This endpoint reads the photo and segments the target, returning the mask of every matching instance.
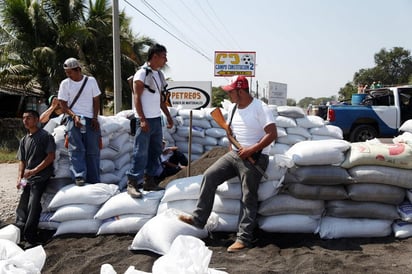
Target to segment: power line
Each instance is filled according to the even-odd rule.
[[[192,46],[175,35],[167,30],[145,14],[141,11],[132,5],[128,0],[124,0],[125,4],[126,3],[132,8],[142,15],[147,19],[157,26],[180,42],[193,50],[205,58],[210,62],[212,62],[212,59],[197,49]]]

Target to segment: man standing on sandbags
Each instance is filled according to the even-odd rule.
[[[167,62],[167,49],[162,45],[156,44],[151,46],[148,52],[148,60],[135,74],[133,78],[133,106],[136,118],[136,130],[134,148],[132,160],[132,167],[127,173],[128,178],[127,187],[127,191],[130,196],[134,198],[141,198],[142,194],[139,189],[143,187],[143,190],[150,191],[162,190],[163,188],[159,187],[155,179],[156,173],[160,166],[159,158],[162,152],[162,141],[163,137],[161,115],[162,110],[167,118],[167,127],[171,128],[174,123],[167,107],[168,95],[166,88],[167,84],[163,74],[160,70]]]
[[[205,171],[196,208],[191,216],[180,214],[179,219],[184,222],[199,228],[203,229],[212,211],[216,188],[225,181],[236,176],[240,179],[242,191],[241,207],[239,219],[239,224],[236,241],[226,251],[235,252],[252,246],[254,241],[254,230],[257,226],[258,194],[258,187],[269,160],[269,145],[277,139],[277,130],[274,118],[272,113],[266,104],[250,95],[247,78],[243,76],[234,76],[229,85],[222,87],[228,94],[233,105],[228,114],[228,139],[234,138],[230,151],[213,164]]]
[[[66,127],[66,136],[68,143],[68,150],[71,163],[71,169],[75,182],[77,186],[83,186],[86,182],[91,184],[100,183],[100,141],[101,135],[100,126],[98,120],[98,114],[100,110],[100,96],[101,92],[94,77],[83,75],[80,64],[76,58],[69,58],[64,62],[63,67],[67,78],[60,83],[58,94],[60,105],[67,118]],[[63,122],[66,119],[62,118]]]
[[[43,129],[38,127],[39,121],[39,115],[37,111],[31,110],[23,112],[23,123],[28,132],[20,141],[17,157],[19,161],[19,166],[16,186],[19,190],[21,194],[19,202],[16,211],[16,226],[20,228],[21,233],[29,245],[36,245],[39,241],[37,228],[42,209],[41,204],[41,198],[49,179],[53,174],[54,169],[53,164],[55,157],[56,145],[53,136]]]

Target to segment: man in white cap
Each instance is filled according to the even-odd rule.
[[[78,60],[74,58],[68,58],[63,65],[67,78],[61,82],[58,93],[58,97],[63,113],[69,116],[66,126],[66,132],[68,139],[68,148],[71,165],[71,169],[76,185],[83,186],[85,182],[93,184],[100,182],[100,153],[99,142],[101,134],[98,119],[98,115],[100,108],[100,96],[101,92],[94,77],[83,75]],[[85,118],[85,124],[81,124],[81,117]],[[85,132],[80,129],[85,125]]]
[[[240,179],[242,190],[241,208],[239,219],[239,224],[236,241],[226,250],[229,252],[235,252],[252,246],[254,242],[254,231],[257,225],[256,221],[258,205],[258,188],[263,174],[257,169],[266,170],[268,163],[269,145],[273,143],[277,137],[277,130],[274,118],[272,113],[266,104],[250,95],[248,81],[244,76],[236,76],[231,79],[230,84],[222,87],[228,94],[233,104],[228,114],[229,120],[227,121],[232,133],[240,144],[242,148],[237,148],[232,145],[230,151],[223,156],[206,170],[204,174],[199,197],[196,208],[192,215],[180,215],[179,219],[184,222],[199,228],[203,228],[206,224],[213,207],[215,193],[218,186],[227,180],[236,176]],[[249,160],[252,156],[253,162]]]

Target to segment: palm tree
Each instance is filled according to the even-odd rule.
[[[15,0],[3,0],[0,4],[0,13],[3,23],[0,28],[0,76],[3,82],[23,85],[27,88],[38,86],[44,91],[46,96],[57,91],[60,81],[66,77],[62,68],[63,61],[69,57],[77,57],[83,65],[83,70],[88,74],[92,74],[97,80],[102,92],[113,90],[112,17],[112,10],[108,0],[89,0],[88,6],[84,5],[82,0],[59,0],[37,1]],[[129,89],[126,80],[146,59],[143,52],[146,47],[151,45],[155,42],[148,37],[136,38],[130,28],[130,21],[122,11],[119,15],[120,29],[122,77],[124,80],[122,93],[124,102],[131,102]]]

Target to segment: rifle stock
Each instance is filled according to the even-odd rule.
[[[216,121],[216,123],[226,131],[229,140],[237,149],[241,149],[242,147],[240,143],[236,140],[231,133],[230,129],[220,109],[221,108],[215,108],[211,113],[212,118]],[[255,165],[255,161],[252,157],[248,157],[247,160],[261,173],[263,177],[268,178],[266,174],[260,167],[260,166]]]

